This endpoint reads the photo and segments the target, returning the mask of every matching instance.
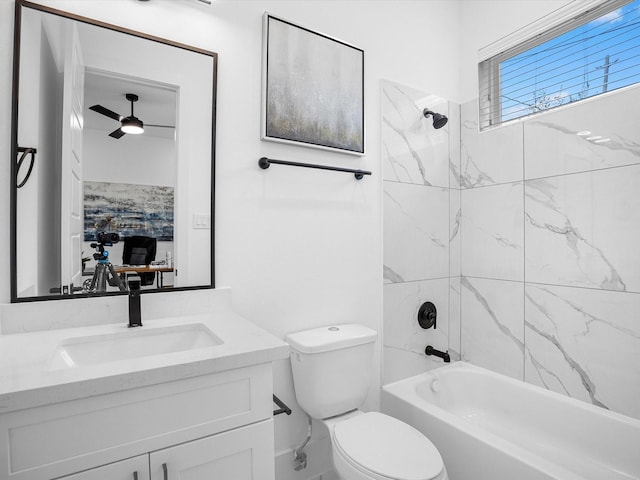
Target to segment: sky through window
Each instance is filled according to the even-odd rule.
[[[501,121],[506,121],[586,98],[640,82],[640,0],[634,0],[620,8],[501,62],[499,67],[500,81]]]

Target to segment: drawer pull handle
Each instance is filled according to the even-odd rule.
[[[167,465],[168,464],[164,463],[162,465],[164,477],[164,480],[168,480],[168,470]]]
[[[138,473],[139,472],[135,471],[133,473],[133,480],[138,480]]]

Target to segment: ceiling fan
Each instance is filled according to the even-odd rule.
[[[101,105],[92,105],[89,109],[113,119],[121,123],[120,127],[109,134],[109,136],[118,139],[127,134],[140,134],[144,132],[144,123],[134,115],[134,104],[139,98],[137,94],[127,93],[125,96],[127,100],[131,102],[131,115],[126,117],[115,112]],[[174,126],[166,125],[161,125],[147,124],[146,126],[152,127],[175,128]]]

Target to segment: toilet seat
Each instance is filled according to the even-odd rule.
[[[335,452],[344,458],[343,460],[370,478],[384,480],[435,480],[443,477],[444,465],[441,456],[431,441],[413,427],[390,416],[377,412],[367,412],[334,424],[332,435]]]

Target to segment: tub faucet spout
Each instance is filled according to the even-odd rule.
[[[428,345],[425,349],[425,354],[429,356],[433,355],[443,359],[445,363],[450,363],[450,356],[448,352],[448,350],[444,352],[437,350],[430,345]]]

